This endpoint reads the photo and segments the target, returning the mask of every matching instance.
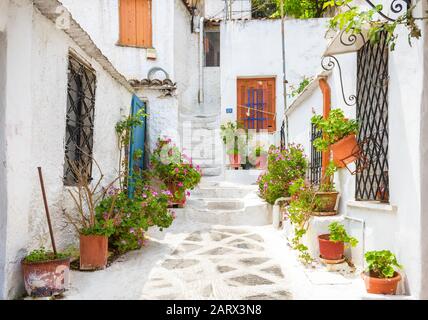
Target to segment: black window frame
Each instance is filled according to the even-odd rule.
[[[97,78],[95,70],[89,64],[72,52],[70,52],[68,66],[67,102],[66,117],[64,169],[63,182],[65,186],[76,186],[78,182],[76,171],[80,173],[85,174],[88,182],[92,181],[92,168],[93,146],[95,106],[96,86]]]
[[[355,191],[355,199],[358,201],[377,201],[389,203],[389,166],[388,162],[389,128],[388,113],[389,105],[388,101],[389,63],[389,47],[387,41],[387,33],[381,33],[379,43],[368,42],[357,52],[357,103],[356,118],[360,126],[358,134],[358,139],[362,153],[362,157],[356,163],[357,167]]]
[[[207,67],[220,67],[221,63],[221,55],[220,51],[221,41],[221,37],[220,30],[205,30],[204,33],[204,42],[206,41],[208,46],[210,46],[210,44],[214,44],[214,49],[213,51],[209,50],[207,51],[205,47],[204,54],[204,66]],[[213,43],[211,37],[214,34],[218,36],[217,43],[219,48],[215,48],[215,43]],[[210,53],[213,52],[213,54],[218,54],[218,57],[213,56],[212,59],[212,63],[209,63]]]

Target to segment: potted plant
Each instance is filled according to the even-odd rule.
[[[156,150],[155,149],[151,158],[151,164],[153,171],[157,178],[164,182],[168,188],[170,190],[173,204],[182,206],[185,204],[188,191],[194,189],[199,183],[201,179],[201,171],[199,166],[194,166],[190,158],[184,154],[182,154],[178,148],[171,143],[171,139],[159,139]]]
[[[239,168],[240,168],[242,161],[241,153],[238,147],[236,146],[234,146],[234,147],[226,151],[229,156],[229,162],[231,167],[236,169]]]
[[[343,167],[347,164],[355,161],[360,150],[357,142],[356,135],[359,127],[356,120],[350,120],[345,118],[343,110],[339,109],[334,109],[330,111],[328,118],[324,118],[320,115],[313,116],[311,120],[314,125],[323,133],[322,137],[315,139],[313,143],[317,150],[322,151],[327,151],[329,146],[333,154],[333,160],[338,167]]]
[[[240,122],[232,122],[230,121],[225,124],[221,125],[221,135],[223,142],[226,146],[226,153],[229,157],[229,163],[232,168],[236,169],[242,166],[240,165],[246,163],[242,161],[242,155],[245,155],[244,145],[245,147],[247,145],[248,133]]]
[[[401,275],[395,269],[402,269],[402,267],[398,262],[395,255],[390,250],[382,250],[380,251],[370,251],[365,253],[365,260],[367,264],[367,270],[362,274],[365,284],[367,292],[375,294],[395,294],[397,289],[398,284],[401,279]]]
[[[255,149],[255,158],[256,156],[255,164],[257,169],[266,169],[267,163],[267,157],[268,153],[261,146],[257,146]]]
[[[336,204],[339,193],[335,188],[334,182],[333,180],[334,174],[337,168],[333,161],[331,161],[326,169],[324,176],[321,180],[320,185],[318,189],[315,193],[315,197],[314,202],[316,205],[314,208],[314,212],[327,213],[335,213]]]
[[[351,247],[355,247],[358,243],[357,239],[349,236],[345,229],[343,225],[337,222],[333,222],[328,226],[329,230],[329,234],[318,235],[320,255],[322,259],[329,260],[339,260],[343,259],[344,255],[345,244],[349,244]]]
[[[111,213],[102,219],[98,219],[96,215],[96,208],[98,204],[107,192],[118,191],[113,185],[119,178],[117,178],[106,187],[100,190],[100,186],[104,176],[101,171],[96,161],[94,161],[100,172],[100,177],[92,187],[90,181],[90,175],[86,166],[79,166],[74,163],[70,163],[75,177],[75,188],[71,189],[67,189],[75,205],[78,215],[67,213],[65,214],[67,219],[75,228],[79,235],[80,243],[80,270],[94,270],[103,269],[107,266],[108,252],[108,238],[114,231],[114,221]]]
[[[56,256],[53,252],[47,251],[43,248],[31,251],[21,262],[23,273],[25,288],[29,296],[36,297],[47,297],[62,294],[68,287],[69,280],[70,258],[69,256],[63,253],[57,253]]]

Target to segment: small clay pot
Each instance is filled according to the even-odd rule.
[[[69,257],[64,259],[60,259],[40,262],[28,262],[22,261],[21,265],[22,265],[25,288],[29,296],[36,297],[48,297],[62,294],[67,288],[68,290],[70,269],[70,261]]]
[[[367,273],[363,273],[362,276],[364,280],[367,292],[374,294],[387,294],[392,295],[396,294],[398,284],[401,279],[401,275],[396,271],[392,278],[379,278],[374,276]]]
[[[256,168],[258,169],[262,169],[262,170],[266,169],[267,165],[267,156],[265,155],[261,156],[260,156],[256,158]]]
[[[330,260],[339,260],[343,258],[344,254],[344,243],[342,242],[334,242],[329,240],[330,236],[329,234],[325,234],[318,236],[320,254],[323,259]]]
[[[233,168],[239,168],[241,165],[241,155],[239,154],[231,154],[230,156],[229,154],[229,158],[230,166]]]
[[[337,200],[339,193],[337,192],[316,192],[315,197],[321,205],[321,207],[317,208],[317,212],[331,212],[335,211],[335,208]]]
[[[99,235],[86,235],[80,234],[80,270],[96,270],[103,269],[107,266],[108,252],[108,237]]]
[[[184,206],[187,200],[185,192],[184,191],[183,196],[181,199],[176,197],[175,194],[178,191],[179,187],[174,183],[168,183],[167,186],[168,186],[168,190],[172,193],[172,203],[173,205],[177,205]]]
[[[333,153],[333,160],[336,165],[341,168],[345,167],[345,165],[353,162],[357,160],[360,150],[355,134],[351,134],[331,145],[331,150]]]

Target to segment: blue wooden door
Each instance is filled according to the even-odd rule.
[[[129,153],[129,177],[136,171],[144,170],[144,160],[146,121],[144,116],[143,119],[143,125],[133,128],[131,134],[131,139]],[[133,95],[131,103],[131,114],[134,115],[142,108],[144,113],[146,109],[145,103],[141,100],[135,95]],[[128,196],[131,198],[135,189],[131,180],[128,186]],[[135,155],[141,152],[141,157],[136,158]]]

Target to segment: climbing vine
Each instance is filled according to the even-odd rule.
[[[326,7],[342,7],[347,9],[339,13],[330,20],[329,25],[331,30],[343,30],[350,34],[357,35],[361,34],[364,28],[368,28],[367,34],[369,42],[376,43],[380,41],[382,32],[387,34],[386,40],[392,52],[395,48],[398,37],[396,30],[399,25],[405,26],[408,30],[408,40],[410,47],[412,44],[412,39],[419,39],[421,36],[421,28],[416,24],[417,20],[423,20],[428,18],[428,17],[414,17],[413,12],[415,5],[411,6],[406,12],[393,21],[383,20],[376,18],[383,9],[383,5],[378,5],[373,8],[366,10],[361,10],[361,7],[352,4],[353,0],[329,0],[323,5]]]

